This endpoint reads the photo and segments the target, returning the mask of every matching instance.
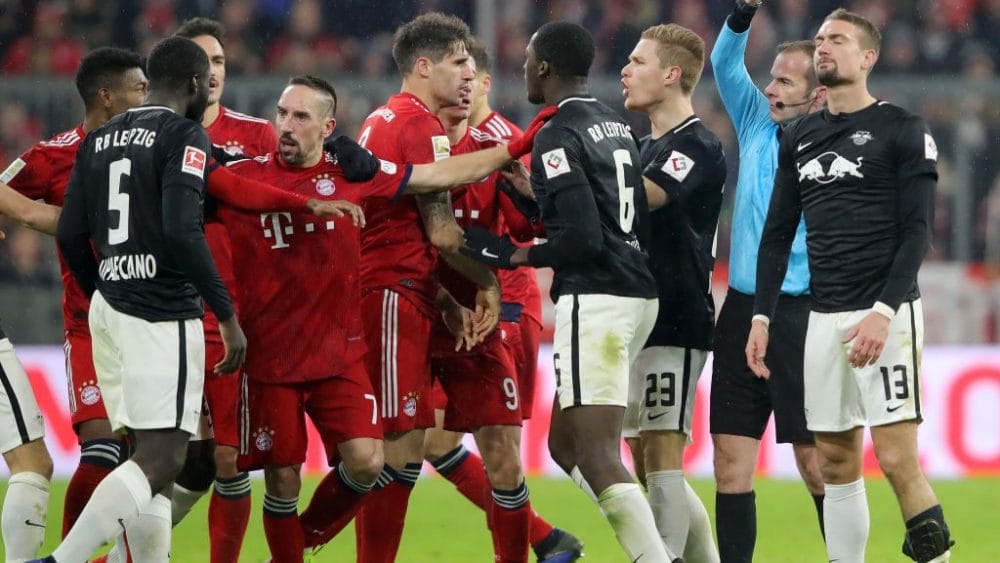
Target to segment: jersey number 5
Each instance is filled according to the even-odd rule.
[[[618,149],[613,152],[613,156],[616,170],[616,178],[618,186],[619,212],[619,221],[622,231],[626,233],[631,233],[633,229],[633,224],[635,216],[635,210],[634,197],[635,187],[627,185],[626,170],[627,165],[630,169],[633,165],[629,150],[623,149]]]
[[[122,176],[129,176],[131,172],[131,160],[127,158],[122,159],[112,162],[109,168],[109,179],[108,208],[109,212],[108,229],[108,245],[115,245],[123,243],[129,239],[129,214],[130,196],[120,190]],[[118,220],[116,225],[112,226],[110,215],[112,211],[118,211]]]

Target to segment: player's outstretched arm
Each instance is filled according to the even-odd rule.
[[[538,113],[522,136],[506,145],[500,145],[488,149],[451,157],[434,163],[413,165],[406,192],[418,194],[446,191],[454,187],[478,181],[511,161],[531,152],[536,134],[557,111],[556,106],[547,106]]]
[[[61,208],[31,199],[18,192],[4,183],[0,182],[0,213],[7,216],[32,229],[50,235],[56,236]]]
[[[733,11],[724,23],[710,55],[710,60],[715,77],[717,90],[740,138],[751,124],[769,122],[770,118],[767,99],[754,83],[745,64],[745,53],[747,45],[751,20],[761,4],[761,0],[736,0]]]

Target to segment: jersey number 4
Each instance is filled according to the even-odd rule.
[[[616,170],[616,177],[618,188],[619,210],[619,223],[623,232],[628,233],[632,233],[635,214],[635,206],[634,202],[635,194],[635,186],[629,186],[626,174],[626,165],[630,170],[633,166],[630,152],[625,149],[618,149],[613,152],[613,156]]]
[[[123,176],[129,176],[131,172],[131,160],[127,158],[122,159],[112,162],[109,168],[108,199],[109,218],[108,223],[108,245],[115,245],[123,243],[129,239],[129,225],[130,195],[121,191],[121,180]],[[110,216],[113,211],[118,211],[118,220],[114,227]]]

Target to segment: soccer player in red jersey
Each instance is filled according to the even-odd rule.
[[[174,487],[172,501],[173,523],[179,522],[208,490],[214,478],[215,483],[209,507],[210,560],[214,563],[237,562],[251,511],[250,484],[247,473],[238,471],[236,464],[238,449],[237,417],[239,390],[239,377],[216,377],[211,374],[211,368],[223,354],[217,319],[210,309],[206,309],[204,321],[206,344],[206,375],[204,391],[211,416],[211,432],[214,436],[214,456],[212,436],[194,436],[190,444],[187,462]],[[175,34],[191,39],[204,49],[210,60],[209,101],[202,122],[212,144],[221,147],[228,153],[255,156],[268,154],[277,149],[277,135],[272,122],[233,111],[220,103],[226,76],[224,45],[225,30],[218,22],[204,18],[194,18],[183,23]],[[211,213],[206,215],[205,232],[209,247],[224,283],[233,291],[236,283],[229,240],[224,227]]]
[[[435,327],[432,354],[436,427],[427,431],[425,438],[425,458],[469,500],[487,512],[494,538],[494,545],[500,560],[507,561],[518,550],[520,517],[526,516],[528,540],[540,562],[567,562],[576,560],[582,554],[582,545],[577,538],[552,526],[531,509],[525,495],[523,513],[519,513],[520,506],[505,499],[512,484],[518,488],[521,484],[503,472],[521,468],[509,462],[520,459],[520,448],[504,448],[503,444],[517,444],[520,438],[520,426],[493,426],[497,421],[510,423],[502,411],[519,409],[521,419],[530,417],[540,323],[533,339],[525,341],[520,338],[520,326],[527,321],[521,313],[534,291],[533,305],[540,311],[540,299],[533,272],[523,269],[499,271],[504,301],[499,332],[471,351],[455,353],[447,347],[440,322]],[[474,41],[469,48],[477,67],[471,103],[443,108],[439,114],[451,140],[453,154],[461,154],[494,144],[499,140],[479,128],[468,126],[473,121],[492,123],[489,132],[506,134],[506,140],[523,135],[521,130],[490,109],[488,95],[492,82],[489,57],[481,45]],[[497,189],[497,174],[452,194],[456,219],[463,228],[473,224],[499,232],[511,232],[515,239],[531,241],[533,229],[509,198]],[[478,428],[476,439],[480,450],[491,454],[493,458],[484,460],[461,445],[462,431]],[[457,297],[468,296],[459,279],[445,267],[439,267],[438,277]],[[462,384],[470,382],[499,391],[492,396],[469,392]],[[502,503],[498,504],[487,494],[492,484]],[[500,413],[485,407],[489,405],[501,406]],[[532,391],[527,394],[522,387],[523,381]],[[498,436],[509,440],[493,443]]]
[[[356,221],[319,221],[300,212],[255,214],[219,209],[232,240],[235,271],[244,282],[236,287],[237,299],[247,319],[248,342],[253,342],[246,365],[248,422],[241,437],[240,469],[264,468],[267,491],[264,508],[265,533],[275,561],[301,561],[308,531],[314,537],[334,526],[333,534],[347,523],[384,469],[379,411],[363,357],[365,350],[360,310],[361,294],[359,267],[361,261],[360,208],[353,204],[379,199],[393,201],[425,184],[446,188],[489,172],[510,158],[495,150],[486,156],[492,168],[478,168],[468,161],[454,162],[452,178],[429,169],[453,164],[449,162],[405,168],[385,161],[374,179],[364,184],[349,184],[337,159],[323,151],[322,142],[335,128],[336,93],[329,84],[313,76],[293,78],[279,100],[277,116],[281,137],[277,153],[231,164],[236,173],[257,176],[298,194],[337,199]],[[318,429],[334,470],[322,481],[301,521],[297,514],[300,466],[307,452],[304,414],[308,414]],[[274,275],[259,276],[262,265],[271,269]]]
[[[394,560],[401,537],[409,495],[417,479],[423,459],[423,429],[433,426],[428,351],[431,319],[437,315],[434,305],[439,289],[433,275],[438,252],[456,271],[478,284],[477,309],[499,317],[499,285],[491,272],[458,253],[463,243],[447,194],[405,199],[394,205],[376,200],[364,203],[369,225],[362,233],[362,309],[368,344],[368,364],[381,409],[386,437],[386,461],[395,474],[391,483],[369,496],[357,522],[358,561],[377,562]],[[465,46],[471,36],[467,25],[456,17],[429,12],[397,29],[392,53],[403,76],[402,90],[377,109],[363,123],[358,142],[380,158],[399,163],[427,163],[449,157],[451,143],[435,113],[442,107],[458,104],[461,96],[470,93],[475,68]]]
[[[141,104],[146,95],[147,82],[139,55],[121,49],[103,48],[91,52],[82,60],[76,76],[76,86],[85,106],[85,118],[81,124],[46,141],[39,143],[11,163],[0,176],[0,180],[27,197],[61,207],[78,148],[85,135],[119,113]],[[80,463],[70,480],[65,498],[62,531],[65,536],[89,499],[94,488],[118,464],[120,452],[119,437],[113,433],[107,417],[93,364],[88,319],[89,301],[69,271],[60,253],[60,263],[64,288],[63,309],[68,376],[70,388],[69,399],[72,423],[81,447]]]

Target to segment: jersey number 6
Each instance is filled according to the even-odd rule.
[[[635,187],[627,185],[626,172],[627,165],[630,169],[633,165],[629,150],[623,149],[618,149],[613,152],[613,156],[616,170],[616,178],[618,186],[619,212],[619,220],[620,226],[623,232],[628,233],[632,233],[635,214],[634,196]]]

